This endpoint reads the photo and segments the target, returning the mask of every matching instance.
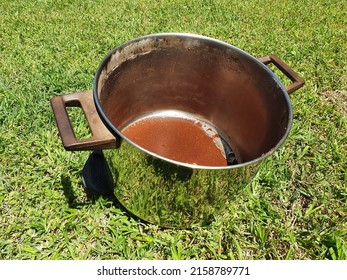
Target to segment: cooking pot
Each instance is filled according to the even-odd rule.
[[[257,59],[244,51],[222,41],[192,34],[165,33],[145,36],[131,40],[113,49],[100,64],[95,75],[93,90],[66,95],[53,97],[51,103],[64,148],[71,151],[102,149],[114,181],[114,194],[127,210],[146,221],[166,227],[188,227],[205,225],[213,220],[214,216],[224,213],[240,188],[248,183],[255,175],[261,162],[279,148],[288,136],[292,123],[292,109],[288,94],[303,86],[304,82],[296,73],[277,57],[272,55]],[[76,139],[66,110],[67,106],[82,107],[93,137],[86,139]],[[267,65],[271,62],[293,82],[285,87]]]

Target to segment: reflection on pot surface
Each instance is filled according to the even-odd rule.
[[[223,212],[228,208],[228,202],[236,195],[240,188],[245,186],[255,176],[259,163],[244,167],[233,169],[214,170],[208,169],[194,169],[170,163],[146,154],[124,141],[121,149],[113,150],[105,150],[104,154],[112,172],[115,183],[115,195],[124,206],[132,213],[146,221],[166,227],[188,227],[205,225],[213,221],[213,216]],[[135,175],[133,170],[137,170]]]

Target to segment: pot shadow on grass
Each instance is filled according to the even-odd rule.
[[[111,202],[104,205],[107,207],[115,207],[119,209],[123,212],[130,218],[143,223],[148,223],[127,210],[114,195],[114,189],[117,185],[114,181],[108,165],[101,150],[94,150],[91,154],[85,164],[81,173],[82,185],[86,194],[88,201],[94,204],[101,197],[107,202]],[[62,176],[61,181],[65,197],[70,208],[74,208],[85,205],[85,203],[78,202],[73,190],[69,176]]]
[[[63,193],[67,200],[67,201],[69,208],[76,208],[83,205],[83,203],[78,202],[77,199],[76,195],[74,193],[71,182],[70,177],[62,175],[61,178],[61,184],[63,188]]]
[[[114,207],[120,209],[128,218],[144,224],[150,224],[150,223],[140,218],[134,214],[124,207],[116,197],[114,194],[107,194],[109,195],[102,194],[104,195],[96,194],[91,194],[87,192],[86,193],[87,197],[89,201],[90,201],[94,204],[101,196],[105,201],[110,202],[105,205],[105,207]]]

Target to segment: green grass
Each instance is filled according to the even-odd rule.
[[[347,119],[346,114],[347,92],[347,5],[341,0],[227,1],[68,1],[14,1],[2,0],[0,4],[0,252],[0,259],[347,259]],[[305,79],[307,85],[291,95],[294,114],[294,125],[286,142],[271,158],[265,161],[253,182],[244,188],[226,213],[209,226],[192,230],[163,230],[153,225],[144,225],[131,218],[105,198],[86,199],[79,174],[90,152],[68,152],[63,149],[49,103],[51,97],[92,88],[93,77],[98,64],[111,49],[127,40],[141,35],[171,31],[196,33],[226,41],[258,57],[273,53],[278,55]],[[77,123],[81,116],[76,113]]]

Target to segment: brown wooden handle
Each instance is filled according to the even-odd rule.
[[[289,85],[285,87],[287,92],[291,93],[302,87],[305,83],[303,79],[286,64],[280,59],[277,56],[273,55],[269,55],[258,59],[266,65],[270,63],[272,63],[284,74],[293,82]]]
[[[61,96],[56,96],[51,99],[51,104],[60,135],[65,149],[70,151],[83,150],[110,149],[116,147],[116,139],[106,127],[100,118],[96,110],[93,98],[93,94],[92,91],[85,91]],[[92,134],[92,137],[85,139],[76,139],[76,137],[67,112],[66,107],[81,107],[87,120],[90,129]]]

